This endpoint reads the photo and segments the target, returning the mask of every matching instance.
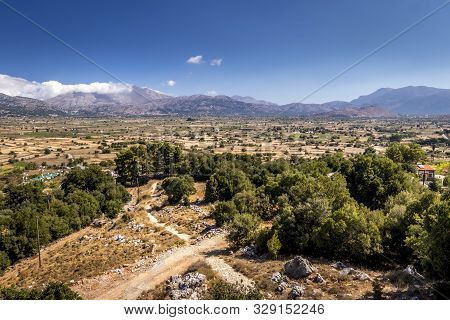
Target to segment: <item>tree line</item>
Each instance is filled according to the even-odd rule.
[[[37,253],[37,242],[38,230],[41,245],[46,245],[57,239],[63,237],[88,225],[96,218],[102,215],[112,218],[116,216],[122,209],[124,203],[129,200],[130,196],[126,189],[121,185],[116,183],[110,174],[103,172],[99,166],[92,165],[84,169],[74,168],[64,178],[60,187],[48,188],[41,182],[35,182],[24,184],[10,184],[4,187],[0,194],[0,272],[14,262]]]
[[[164,142],[135,146],[120,153],[116,159],[117,171],[120,181],[127,185],[133,185],[154,176],[171,177],[162,184],[172,203],[186,202],[188,195],[193,193],[193,180],[206,181],[205,201],[215,203],[213,215],[218,225],[228,228],[230,243],[237,247],[253,244],[260,252],[268,252],[275,257],[282,253],[304,253],[351,260],[362,263],[379,263],[387,258],[398,263],[414,263],[433,278],[449,280],[450,210],[450,194],[448,190],[437,192],[421,186],[414,172],[416,162],[426,161],[426,153],[416,144],[392,143],[384,154],[378,154],[370,147],[362,154],[347,158],[340,152],[325,155],[317,159],[308,159],[292,156],[289,160],[279,159],[264,162],[260,155],[238,154],[216,154],[194,151],[183,153],[179,146]]]

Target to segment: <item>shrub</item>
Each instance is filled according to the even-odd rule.
[[[267,247],[270,254],[272,258],[277,258],[282,246],[281,242],[279,239],[278,234],[276,231],[272,236],[267,242]]]
[[[238,169],[234,168],[221,168],[214,173],[208,180],[206,185],[205,196],[205,200],[212,202],[218,200],[231,200],[235,194],[239,193],[239,192],[252,189],[252,185],[249,179],[244,172]]]
[[[192,177],[187,175],[172,177],[168,178],[163,181],[162,186],[164,190],[167,194],[169,203],[174,204],[182,203],[186,204],[189,203],[189,195],[195,194],[196,190],[194,185],[194,181]]]
[[[375,280],[372,284],[372,295],[374,300],[382,300],[383,298],[383,293],[384,285],[380,280],[376,279]]]
[[[0,275],[4,269],[5,270],[8,266],[9,266],[11,262],[6,252],[2,251],[0,251]]]
[[[66,285],[62,283],[50,283],[42,292],[40,296],[41,301],[42,300],[80,300],[81,298],[77,293],[73,291]]]
[[[366,208],[354,203],[348,203],[324,219],[319,227],[314,230],[312,234],[312,240],[314,248],[327,255],[338,257],[347,257],[351,259],[360,260],[367,258],[369,256],[382,251],[380,229],[383,224],[383,215],[377,211],[370,211]]]
[[[428,203],[428,208],[423,211],[422,215],[415,214],[416,223],[409,227],[406,240],[406,244],[413,249],[414,253],[422,267],[428,274],[435,278],[449,280],[450,278],[450,222],[450,201],[447,199],[439,199],[435,196],[432,203]]]
[[[0,300],[81,300],[81,297],[77,293],[73,291],[66,285],[62,283],[49,283],[46,288],[41,291],[34,289],[28,290],[30,289],[4,288],[0,288]]]
[[[432,180],[429,185],[429,189],[436,192],[440,192],[442,189],[442,185],[440,180],[435,178],[435,179]]]
[[[261,292],[256,288],[250,287],[246,287],[241,284],[233,284],[222,281],[218,281],[213,284],[208,290],[206,294],[205,298],[209,300],[261,300],[264,298]]]
[[[234,217],[236,215],[239,213],[237,210],[235,205],[233,201],[222,201],[217,203],[214,210],[212,214],[212,216],[215,220],[217,226],[221,226],[231,221]]]
[[[264,253],[268,252],[268,247],[267,243],[270,239],[272,235],[272,231],[270,229],[262,228],[263,229],[259,229],[255,235],[255,246],[258,253]]]
[[[251,244],[255,238],[257,229],[259,224],[259,218],[248,214],[237,214],[229,224],[227,224],[227,229],[229,232],[227,238],[233,247],[237,248],[245,246]]]

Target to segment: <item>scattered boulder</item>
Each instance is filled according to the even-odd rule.
[[[286,282],[283,281],[279,283],[276,290],[279,293],[285,292],[283,291],[289,287],[289,284]]]
[[[292,300],[294,300],[298,298],[299,297],[303,296],[304,292],[305,292],[305,288],[303,286],[299,286],[297,285],[293,287],[291,291],[288,295],[288,298]]]
[[[419,273],[417,271],[412,265],[408,265],[405,269],[396,270],[392,271],[387,274],[387,278],[392,282],[399,286],[400,286],[420,284],[424,285],[425,277]]]
[[[317,283],[321,283],[325,282],[324,278],[318,273],[319,274],[316,274],[312,280],[313,282]]]
[[[132,222],[131,221],[128,225],[131,230],[137,232],[139,232],[143,230],[145,226],[144,224],[139,224]]]
[[[280,283],[282,279],[282,276],[280,272],[274,272],[276,273],[272,274],[271,279],[272,282],[276,283]]]
[[[111,238],[115,241],[120,242],[118,243],[123,243],[127,242],[126,237],[122,235],[118,234],[116,235],[115,235]]]
[[[122,268],[119,268],[111,270],[111,272],[116,273],[120,275],[124,274],[123,273],[123,269]]]
[[[332,266],[338,270],[341,270],[347,268],[347,266],[343,263],[339,261],[337,262],[333,265]]]
[[[284,266],[284,270],[287,276],[291,278],[298,279],[303,278],[309,275],[315,271],[316,271],[315,267],[306,259],[300,256],[296,256],[295,258],[286,262]]]
[[[255,246],[253,245],[248,245],[250,246],[245,246],[245,247],[240,249],[241,254],[246,257],[249,258],[256,258],[257,256],[257,251]]]
[[[410,265],[408,265],[403,271],[405,274],[410,276],[420,281],[424,281],[425,279],[426,278],[419,273],[418,273],[414,266]]]
[[[182,299],[195,300],[199,299],[201,297],[201,293],[205,290],[206,276],[200,273],[196,272],[192,272],[184,275],[175,275],[170,277],[167,284],[167,289],[169,297],[173,300],[178,300]]]
[[[354,280],[358,280],[362,281],[371,280],[370,276],[366,273],[362,271],[354,269],[350,267],[349,267],[342,269],[339,273],[342,275],[348,276],[348,275],[352,276]]]

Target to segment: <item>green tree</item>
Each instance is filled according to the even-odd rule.
[[[382,228],[384,220],[382,213],[378,211],[371,211],[355,203],[349,202],[340,209],[335,211],[324,219],[322,220],[321,225],[313,230],[312,239],[313,247],[328,256],[345,257],[359,261],[374,254],[382,252],[382,241],[380,229]]]
[[[7,253],[3,251],[0,251],[0,273],[1,275],[2,271],[6,269],[11,263],[11,262]]]
[[[210,202],[218,200],[224,200],[224,201],[232,199],[234,195],[242,191],[251,190],[253,187],[249,179],[242,170],[234,168],[220,168],[210,177],[206,184],[205,199]]]
[[[81,221],[81,226],[86,226],[94,220],[98,214],[100,209],[100,205],[96,198],[92,195],[84,191],[75,189],[75,190],[68,194],[66,198],[67,203],[73,206],[76,211],[77,211]]]
[[[419,214],[415,214],[415,223],[409,226],[406,240],[406,244],[413,249],[414,253],[422,267],[431,277],[441,279],[449,280],[450,278],[450,220],[450,202],[448,199],[428,196],[422,199],[421,204],[427,206]],[[416,208],[420,210],[420,206]]]
[[[239,213],[233,201],[219,201],[215,206],[215,208],[211,216],[215,219],[217,227],[218,226],[222,226],[233,219],[235,215],[239,214]]]
[[[272,257],[276,259],[282,247],[282,244],[278,236],[278,232],[274,232],[271,238],[267,241],[267,245],[268,251]]]
[[[192,177],[187,175],[183,175],[181,176],[171,177],[167,178],[163,181],[162,186],[164,190],[168,196],[169,203],[174,204],[182,203],[187,204],[189,203],[189,195],[195,194],[196,190],[194,185],[194,181]]]
[[[249,215],[251,214],[238,214],[234,216],[232,221],[226,225],[228,232],[227,238],[233,247],[238,248],[251,244],[255,239],[255,238],[260,220],[257,216]]]
[[[386,151],[386,156],[396,163],[402,164],[405,169],[411,172],[415,171],[415,165],[419,162],[426,161],[427,157],[425,152],[419,144],[412,143],[410,144],[404,144],[397,142],[390,144]]]
[[[390,159],[382,156],[366,156],[360,155],[354,160],[352,169],[347,176],[347,181],[351,195],[359,202],[367,206],[372,209],[378,209],[383,208],[388,197],[396,194],[405,189],[407,185],[407,181],[405,173],[400,166]]]

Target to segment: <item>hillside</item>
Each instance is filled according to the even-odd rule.
[[[64,112],[56,108],[55,108],[40,100],[22,97],[13,97],[0,93],[0,116],[8,116],[12,115],[27,116],[40,116],[59,115],[63,115]]]
[[[358,106],[375,105],[385,107],[387,110],[404,115],[431,115],[450,114],[450,89],[440,89],[422,86],[409,86],[407,87],[397,89],[385,88],[380,89],[371,94],[363,96],[351,101],[351,104]]]

